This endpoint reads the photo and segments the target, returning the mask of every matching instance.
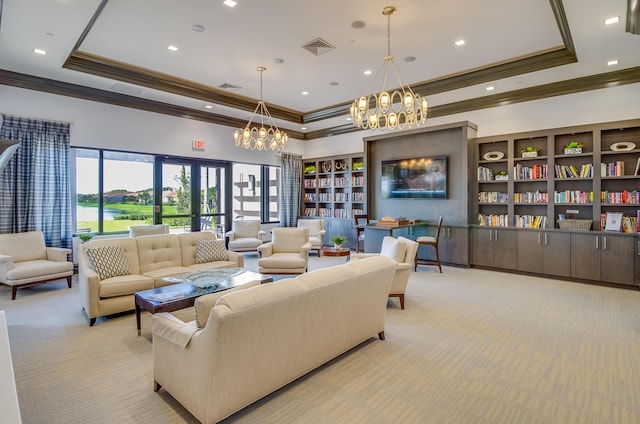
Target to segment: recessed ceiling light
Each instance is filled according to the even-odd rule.
[[[36,54],[42,55],[46,55],[46,51],[42,49],[34,48],[33,51]]]
[[[284,63],[284,59],[280,58],[276,58],[272,61],[277,64],[281,64]]]
[[[333,81],[328,84],[331,86],[338,86],[339,84],[339,82]]]
[[[352,117],[346,117],[346,121],[352,121]]]
[[[610,66],[617,65],[619,63],[617,59],[612,59],[607,62],[607,65]]]
[[[168,50],[173,51],[174,51],[174,52],[178,50],[178,47],[171,45],[169,45],[168,48]]]
[[[487,86],[486,89],[486,91],[491,91],[495,89],[495,87],[493,86]]]
[[[205,27],[202,25],[198,24],[194,24],[192,27],[192,30],[195,32],[203,32],[205,31]]]
[[[461,39],[456,41],[453,43],[457,46],[462,46],[466,44],[465,40]]]
[[[605,25],[609,25],[614,24],[619,22],[619,16],[615,16],[617,17],[613,17],[605,19],[604,22]]]
[[[366,74],[367,76],[372,74],[372,71],[370,70],[366,70],[363,72],[365,76]]]
[[[303,131],[307,130],[307,127],[301,127],[302,132]]]
[[[357,20],[358,21],[354,21],[351,23],[351,27],[355,29],[361,29],[365,27],[365,22]]]
[[[416,57],[414,56],[408,56],[404,58],[404,61],[407,62],[412,62],[416,60]]]
[[[212,105],[207,105],[209,104],[205,105],[205,108],[210,109],[214,108],[213,107]]]
[[[307,91],[302,91],[301,95],[302,94],[303,95],[307,95],[310,93]]]
[[[234,7],[237,5],[237,2],[233,0],[225,0],[223,3],[228,6],[233,8]]]

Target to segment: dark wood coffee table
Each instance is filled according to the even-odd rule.
[[[236,274],[229,277],[212,279],[211,284],[206,284],[206,275],[207,271],[195,272],[168,277],[164,279],[171,282],[184,281],[197,281],[197,283],[187,282],[182,282],[162,287],[141,291],[135,293],[135,307],[138,336],[141,336],[141,311],[147,311],[153,314],[160,312],[171,312],[193,306],[197,297],[230,289],[258,280],[262,283],[273,282],[272,277],[245,270],[239,270]]]
[[[348,261],[350,257],[350,249],[346,248],[336,249],[332,247],[325,246],[320,249],[320,256],[341,257],[346,256]]]

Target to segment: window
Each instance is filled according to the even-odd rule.
[[[241,218],[247,220],[261,220],[261,186],[260,182],[261,170],[261,165],[235,164],[233,166],[233,219]]]

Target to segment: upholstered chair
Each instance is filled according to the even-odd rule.
[[[360,253],[360,243],[364,244],[365,236],[365,226],[369,224],[369,220],[367,214],[355,214],[354,217],[354,226],[356,230],[356,253]]]
[[[316,250],[320,255],[320,250],[323,246],[324,242],[324,235],[326,234],[326,230],[324,228],[324,219],[298,219],[297,226],[303,228],[309,228],[309,241],[311,244],[311,250]]]
[[[20,288],[65,278],[70,289],[72,285],[73,263],[67,260],[72,249],[50,247],[46,247],[43,233],[40,230],[20,233],[6,234],[0,235],[0,284],[5,285],[11,288],[11,299],[15,301],[17,289]]]
[[[256,220],[234,220],[232,224],[232,230],[227,232],[226,235],[228,238],[228,250],[239,252],[252,251],[256,251],[263,243],[264,234],[266,232],[260,229],[260,221]]]
[[[437,266],[441,274],[442,272],[442,268],[439,256],[439,239],[442,227],[443,221],[442,215],[439,219],[437,230],[435,236],[419,236],[416,240],[419,244],[419,246],[425,246],[434,248],[435,259],[426,259],[420,258],[416,255],[414,267],[414,271],[417,271],[417,265],[430,265]]]
[[[309,240],[309,228],[302,228],[290,227],[288,228],[276,228],[272,229],[272,241],[257,247],[260,254],[258,262],[258,272],[269,274],[301,274],[307,271],[308,265],[308,254],[311,247]]]
[[[351,260],[356,260],[373,256],[385,256],[395,260],[397,264],[394,279],[390,290],[389,297],[395,297],[399,298],[401,309],[404,309],[404,296],[411,270],[413,269],[419,243],[404,237],[395,238],[390,236],[384,237],[380,253],[358,253],[351,255]]]

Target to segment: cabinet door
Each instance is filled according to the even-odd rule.
[[[632,285],[634,280],[633,276],[634,260],[632,253],[634,252],[634,237],[610,235],[603,235],[601,244],[600,281],[622,284]]]
[[[454,264],[469,266],[469,260],[468,247],[469,249],[468,230],[465,228],[447,227],[442,229],[445,231],[446,237],[444,240],[446,241],[444,251],[445,255],[444,260],[441,251],[441,261]],[[442,239],[442,233],[441,235],[441,241]]]
[[[587,234],[571,234],[570,238],[571,242],[571,277],[583,279],[600,280],[600,243],[599,236]]]
[[[517,262],[518,270],[528,272],[542,272],[543,264],[542,240],[543,236],[542,232],[536,231],[519,230],[517,237]]]
[[[571,273],[571,245],[570,234],[566,233],[544,232],[542,235],[542,250],[543,256],[542,265],[542,273],[552,275],[569,277]]]
[[[494,266],[498,268],[509,269],[517,269],[517,237],[518,231],[511,230],[495,229],[494,232]]]
[[[634,254],[635,260],[635,270],[634,274],[635,276],[634,285],[639,286],[640,286],[640,237],[638,237],[634,240],[635,246]]]
[[[472,256],[472,264],[483,266],[494,266],[494,245],[493,236],[494,228],[471,228]]]

